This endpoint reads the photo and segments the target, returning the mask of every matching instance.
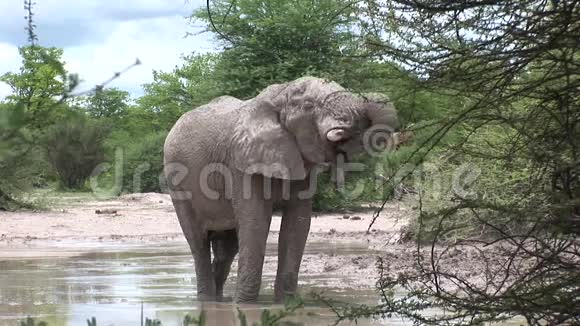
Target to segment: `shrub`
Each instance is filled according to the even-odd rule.
[[[41,158],[36,150],[33,140],[32,134],[25,127],[26,115],[22,106],[4,103],[0,103],[0,210],[12,210],[28,205],[20,200],[20,195],[27,190],[40,179],[38,171],[39,163]]]
[[[48,129],[46,136],[46,148],[48,160],[55,171],[59,179],[62,186],[71,189],[77,189],[83,186],[85,182],[90,176],[95,167],[104,160],[104,141],[107,134],[107,128],[79,114],[75,114],[70,116],[62,122],[56,124]]]
[[[159,177],[162,176],[163,166],[163,145],[168,132],[158,132],[143,137],[141,141],[132,144],[128,150],[125,157],[125,167],[123,171],[123,185],[122,190],[125,192],[162,192],[162,184]]]

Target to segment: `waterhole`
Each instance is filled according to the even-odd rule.
[[[160,320],[165,326],[180,325],[186,314],[197,316],[202,309],[206,311],[208,325],[222,325],[235,324],[238,314],[237,307],[230,303],[215,304],[198,302],[195,295],[196,291],[193,261],[186,243],[179,241],[138,243],[60,241],[56,242],[36,243],[27,247],[4,248],[0,260],[0,325],[14,325],[29,316],[45,321],[50,325],[86,325],[87,318],[96,317],[98,325],[140,325],[141,309],[144,317]],[[334,300],[354,303],[375,304],[379,302],[379,296],[370,288],[361,289],[351,286],[356,280],[351,276],[340,274],[340,268],[331,271],[314,267],[322,262],[320,257],[354,256],[372,254],[366,248],[365,243],[350,244],[316,243],[307,245],[299,287],[306,299],[305,307],[289,320],[297,324],[312,325],[329,325],[335,320],[334,314],[322,304],[307,297],[311,291],[324,291],[325,296]],[[258,304],[241,307],[249,320],[258,320],[264,308],[275,309],[281,307],[272,304],[272,298],[276,261],[276,247],[268,246],[261,293]],[[385,320],[359,320],[357,325],[407,324],[399,319]],[[236,270],[234,265],[225,289],[225,296],[233,296]]]

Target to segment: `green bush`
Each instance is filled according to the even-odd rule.
[[[142,192],[162,192],[162,184],[159,177],[162,176],[163,166],[163,145],[168,132],[160,132],[148,135],[142,138],[139,142],[131,144],[126,153],[125,158],[125,166],[123,170],[123,183],[122,190],[125,192],[135,193]]]
[[[34,171],[34,167],[33,163],[38,159],[37,151],[33,150],[32,136],[30,132],[24,128],[25,124],[25,114],[21,106],[4,103],[0,103],[0,210],[12,210],[20,207],[24,204],[18,200],[19,195],[30,188],[37,180],[37,175]]]
[[[79,114],[72,114],[63,121],[56,124],[48,129],[46,135],[46,147],[47,157],[49,162],[56,173],[62,186],[71,189],[78,189],[82,187],[90,176],[96,166],[104,161],[104,142],[108,132],[106,127]]]

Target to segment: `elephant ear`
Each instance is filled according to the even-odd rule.
[[[239,119],[235,127],[230,156],[231,162],[234,168],[247,174],[259,174],[269,177],[291,180],[302,180],[307,176],[303,160],[294,136],[283,127],[280,121],[279,108],[280,97],[274,98],[259,96],[247,102],[241,110]]]

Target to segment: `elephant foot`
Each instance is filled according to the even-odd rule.
[[[275,284],[275,291],[274,289],[275,297],[275,303],[283,303],[286,299],[290,299],[296,297],[297,293],[298,274],[293,272],[288,272],[283,274],[278,275]]]
[[[274,302],[274,303],[279,304],[283,304],[289,300],[292,300],[298,297],[299,296],[295,293],[283,293],[285,294],[281,294],[275,295]]]
[[[198,293],[197,298],[198,301],[203,302],[213,302],[217,301],[216,295],[203,293]]]
[[[256,303],[258,298],[258,297],[257,293],[256,295],[238,295],[235,300],[237,304],[249,304]]]
[[[217,296],[216,301],[219,302],[225,303],[232,302],[233,302],[233,297],[229,296],[223,297],[225,296]]]

